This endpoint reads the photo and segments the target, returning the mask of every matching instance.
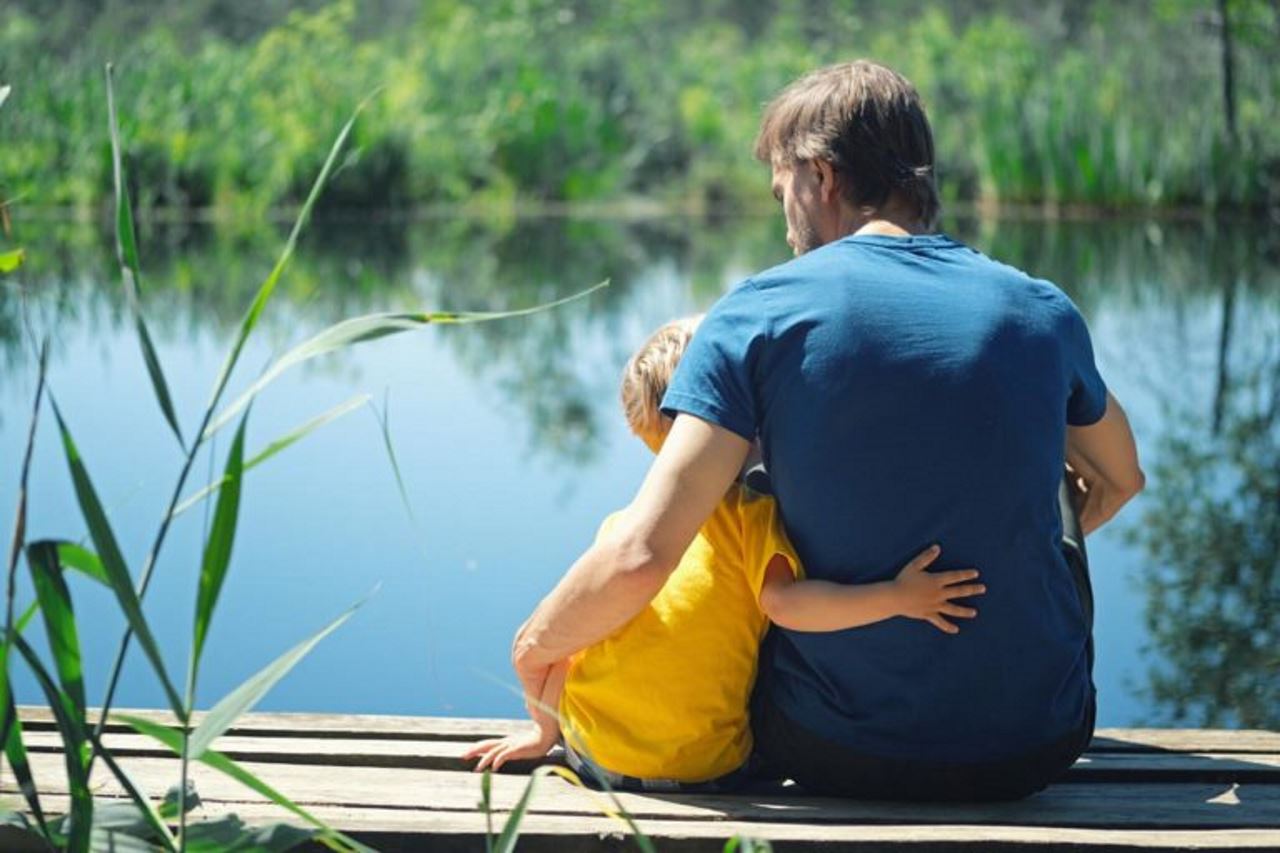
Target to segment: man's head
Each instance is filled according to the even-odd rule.
[[[659,328],[630,359],[624,369],[621,391],[623,409],[630,428],[655,453],[659,450],[671,426],[671,419],[661,413],[660,406],[674,371],[703,315],[695,315],[670,322]]]
[[[906,78],[879,63],[859,60],[820,68],[791,83],[766,107],[755,149],[755,156],[773,168],[773,192],[782,204],[788,225],[788,241],[797,255],[849,234],[874,217],[902,220],[916,229],[931,230],[940,211],[934,172],[934,149],[931,129],[918,93]]]

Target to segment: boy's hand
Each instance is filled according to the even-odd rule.
[[[986,586],[969,582],[980,576],[977,570],[969,569],[932,573],[925,571],[939,556],[942,550],[935,544],[915,557],[902,569],[893,582],[900,604],[901,615],[930,622],[941,631],[952,634],[959,633],[959,628],[943,616],[968,619],[978,615],[975,609],[953,603],[952,599],[971,597],[985,593]]]
[[[485,740],[476,744],[462,756],[463,760],[480,759],[473,770],[478,773],[490,767],[496,773],[508,760],[535,759],[544,757],[556,743],[558,731],[539,726],[523,732],[501,738]]]

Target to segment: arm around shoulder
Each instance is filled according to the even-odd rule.
[[[512,651],[513,664],[528,696],[540,696],[551,665],[611,635],[641,611],[659,591],[699,529],[725,494],[746,455],[749,442],[726,429],[685,414],[676,419],[637,496],[605,536],[585,552],[517,632]]]

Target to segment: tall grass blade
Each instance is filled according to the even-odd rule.
[[[165,821],[149,800],[136,786],[115,760],[111,752],[99,742],[95,742],[95,754],[101,756],[109,769],[129,795],[137,811],[154,837],[159,838],[166,851],[177,851],[177,844]],[[97,816],[103,809],[95,809],[95,833],[101,828],[102,822]],[[114,847],[107,847],[108,851],[118,849]],[[94,849],[99,849],[95,842]]]
[[[8,554],[5,623],[6,643],[12,643],[14,631],[14,607],[16,599],[16,583],[17,567],[26,535],[26,520],[29,476],[47,371],[48,341],[47,336],[39,349],[37,376],[37,386],[28,426],[28,432],[19,479],[14,526]]]
[[[83,723],[86,705],[82,661],[74,612],[69,591],[63,577],[56,546],[48,541],[34,543],[27,548],[27,559],[56,669],[62,689],[72,702],[78,719]]]
[[[8,644],[0,652],[0,701],[3,705],[3,722],[0,727],[3,733],[3,751],[21,793],[46,840],[50,839],[49,829],[39,797],[38,791],[26,752],[21,722],[18,716],[14,699],[9,687],[8,670]]]
[[[180,446],[186,449],[166,380],[141,311],[139,294],[140,286],[140,267],[135,230],[123,167],[120,137],[114,98],[112,65],[108,63],[105,68],[109,125],[115,193],[116,252],[127,299],[148,373],[159,405]]]
[[[203,763],[240,783],[322,831],[318,840],[335,850],[374,853],[369,848],[333,829],[300,806],[221,753],[206,749],[197,759]],[[176,754],[180,754],[182,747],[182,736],[180,732],[157,723],[125,714],[115,713],[112,718],[128,725],[141,734],[151,737],[167,747]]]
[[[491,792],[492,788],[492,773],[491,769],[485,769],[481,779],[481,796],[479,807],[484,815],[486,823],[485,848],[486,853],[493,853],[493,846],[494,842],[492,800]]]
[[[316,357],[353,345],[417,329],[430,325],[475,323],[526,316],[555,308],[586,297],[609,284],[606,280],[584,291],[552,302],[517,310],[497,312],[427,312],[381,313],[352,318],[335,324],[283,354],[238,398],[219,413],[205,430],[203,438],[207,439],[224,426],[244,408],[268,385],[289,369]]]
[[[534,769],[526,786],[510,813],[501,833],[493,844],[491,853],[514,853],[523,821],[528,811],[537,780],[544,776],[553,775],[558,776],[580,788],[585,787],[581,780],[572,771],[560,766],[544,765]],[[606,791],[614,805],[614,809],[601,809],[607,816],[622,820],[631,830],[633,840],[638,848],[645,853],[656,853],[651,841],[640,830],[612,791]]]
[[[93,798],[88,786],[86,739],[83,717],[79,716],[72,700],[59,689],[34,651],[19,634],[13,637],[14,646],[30,667],[47,699],[62,739],[64,758],[72,807],[69,813],[66,850],[70,853],[84,853],[88,851],[92,825]]]
[[[243,456],[245,434],[248,418],[247,412],[237,430],[229,452],[223,479],[224,484],[220,491],[203,559],[198,589],[194,625],[194,633],[190,667],[192,685],[194,685],[206,637],[229,565],[237,526],[244,463]]]
[[[340,132],[298,218],[282,253],[271,273],[261,286],[242,323],[235,341],[214,384],[213,390],[185,459],[166,512],[144,564],[137,595],[138,600],[145,594],[168,531],[171,520],[197,451],[201,447],[206,430],[242,350],[294,249],[299,234],[332,170],[337,154],[344,144],[357,116],[367,102],[361,103]],[[112,705],[133,631],[132,624],[123,637],[110,674],[97,731],[101,733]],[[178,698],[166,677],[171,705]],[[180,719],[186,719],[179,710]]]
[[[520,828],[530,803],[539,775],[536,771],[530,777],[520,797],[510,812],[501,832],[492,847],[493,853],[513,853],[519,837]]]
[[[321,427],[367,404],[371,398],[368,394],[360,394],[328,410],[271,442],[259,452],[243,463],[243,471],[247,472],[276,455]],[[224,477],[202,488],[180,503],[173,511],[172,516],[180,515],[200,503],[203,499],[216,492],[225,484],[227,478]]]
[[[240,325],[237,336],[214,384],[214,389],[208,408],[215,408],[240,356],[244,346],[256,325],[280,278],[295,251],[298,239],[310,216],[315,204],[328,181],[340,152],[344,146],[357,118],[368,103],[367,99],[358,105],[340,131],[332,145],[328,155],[297,217],[284,247],[274,267],[260,286]]]
[[[416,526],[416,516],[413,510],[391,436],[389,422],[389,391],[384,396],[383,408],[380,412],[375,409],[374,414],[378,422],[388,460],[393,472],[400,498],[410,522]]]
[[[16,623],[16,633],[23,633],[39,609],[38,602],[32,602],[24,612],[18,619]]]
[[[111,587],[110,577],[98,556],[91,551],[77,543],[61,540],[44,540],[51,546],[55,548],[58,561],[64,568],[76,570],[85,576],[109,588]]]
[[[244,440],[249,414],[248,410],[241,421],[229,450],[223,480],[225,484],[220,490],[212,526],[208,530],[199,580],[193,627],[193,638],[188,669],[185,703],[189,711],[193,707],[200,663],[211,620],[229,567],[237,527],[243,472]],[[185,796],[189,758],[189,740],[184,740],[181,762],[181,785],[180,794],[183,798],[179,826],[179,836],[185,850],[186,813]]]
[[[0,253],[0,274],[6,274],[11,273],[20,267],[23,263],[25,259],[25,250],[20,248]]]
[[[186,719],[183,703],[166,670],[159,648],[145,619],[127,567],[105,513],[75,444],[56,403],[51,396],[51,402],[61,435],[64,451],[79,504],[102,565],[131,630],[135,633],[160,681],[173,711],[181,721]]]
[[[644,853],[657,853],[653,843],[641,829],[622,803],[606,778],[596,773],[595,777],[612,806],[598,806],[606,816],[623,822],[631,832],[634,843]],[[557,775],[576,786],[585,790],[586,786],[577,775],[566,767],[546,765],[535,769],[535,773]],[[566,744],[570,746],[590,763],[594,761],[578,733],[570,727],[565,727],[562,720],[562,730]],[[481,674],[518,696],[524,697],[523,691],[503,680],[482,672]],[[533,702],[547,714],[560,721],[558,710],[535,699]]]
[[[9,658],[14,642],[20,639],[21,632],[36,610],[30,607],[19,624],[15,624],[16,580],[18,563],[26,536],[26,524],[29,477],[47,372],[48,340],[46,336],[39,350],[37,374],[37,385],[29,421],[28,432],[20,475],[14,526],[8,557],[4,636],[0,646],[0,699],[3,703],[4,718],[0,727],[4,749],[24,797],[45,838],[51,840],[49,827],[45,819],[26,753],[21,724],[17,714],[9,677]]]
[[[358,602],[311,637],[286,652],[228,694],[209,711],[192,734],[189,748],[191,757],[198,758],[242,715],[258,703],[269,690],[295,666],[321,641],[344,623],[368,600],[368,596]]]

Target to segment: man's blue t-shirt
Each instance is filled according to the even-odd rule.
[[[847,236],[750,279],[728,292],[708,313],[678,367],[662,405],[669,414],[689,413],[752,440],[758,436],[786,526],[809,577],[853,584],[884,581],[932,542],[943,550],[932,570],[977,567],[988,592],[967,602],[980,612],[952,636],[925,622],[901,617],[864,627],[825,634],[777,630],[763,655],[761,671],[771,698],[791,721],[854,750],[883,757],[962,762],[994,760],[1047,744],[1081,727],[1093,691],[1086,655],[1087,630],[1076,588],[1062,554],[1058,491],[1063,472],[1066,424],[1087,425],[1102,417],[1107,400],[1082,317],[1062,291],[943,236]]]

